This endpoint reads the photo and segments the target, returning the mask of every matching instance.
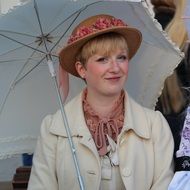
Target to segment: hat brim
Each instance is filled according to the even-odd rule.
[[[80,77],[77,72],[75,66],[76,60],[76,56],[83,45],[88,41],[93,38],[102,34],[113,32],[121,34],[126,40],[127,42],[129,53],[129,60],[135,55],[140,46],[142,39],[142,35],[140,31],[135,28],[130,27],[126,26],[122,26],[118,27],[119,26],[108,29],[106,29],[87,35],[82,38],[79,39],[63,48],[59,53],[59,57],[61,66],[68,72],[77,77]]]

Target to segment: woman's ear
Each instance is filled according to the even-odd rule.
[[[85,79],[85,75],[86,69],[84,65],[79,61],[78,60],[75,64],[75,67],[77,71],[81,78]]]

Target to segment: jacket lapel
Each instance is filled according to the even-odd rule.
[[[85,121],[82,106],[82,93],[81,93],[70,102],[65,106],[65,110],[69,126],[70,131],[71,133],[71,137],[79,137],[79,143],[88,148],[95,156],[98,161],[99,159],[99,157],[95,144],[88,128]],[[65,129],[64,124],[61,113],[61,111],[58,111],[55,116],[51,126],[50,131],[52,133],[58,136],[62,136],[63,137],[68,138],[68,136]]]

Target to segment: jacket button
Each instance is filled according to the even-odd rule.
[[[125,177],[129,177],[131,175],[131,171],[130,168],[127,167],[122,170],[122,175]]]

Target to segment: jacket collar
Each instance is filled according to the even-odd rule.
[[[150,137],[150,129],[149,127],[150,123],[148,123],[149,119],[147,116],[147,108],[144,107],[140,105],[136,102],[129,96],[127,92],[125,92],[125,117],[124,124],[122,132],[128,131],[129,130],[133,130],[136,134],[142,138],[149,139]]]
[[[128,131],[128,130],[132,130],[139,136],[146,139],[150,138],[150,130],[148,127],[148,118],[145,110],[148,109],[143,107],[137,103],[125,92],[125,115],[124,126],[122,130],[122,133]],[[68,121],[70,128],[71,133],[73,138],[75,136],[82,137],[86,137],[82,140],[88,141],[91,139],[91,135],[87,127],[86,128],[86,123],[84,117],[82,106],[82,92],[72,100],[65,106],[65,110]],[[63,121],[60,110],[58,111],[53,118],[52,124],[50,128],[50,132],[56,135],[66,137],[68,136],[64,127],[63,126]]]
[[[72,137],[77,136],[87,136],[87,138],[90,137],[90,134],[87,127],[83,127],[86,126],[86,125],[82,108],[82,103],[81,99],[82,97],[82,93],[81,93],[77,96],[66,105],[64,110],[67,117],[67,122],[69,125],[69,129],[72,135],[71,135]],[[54,115],[53,120],[50,128],[50,132],[54,134],[59,136],[68,137],[67,133],[64,126],[64,122],[62,118],[62,114],[60,110]]]

